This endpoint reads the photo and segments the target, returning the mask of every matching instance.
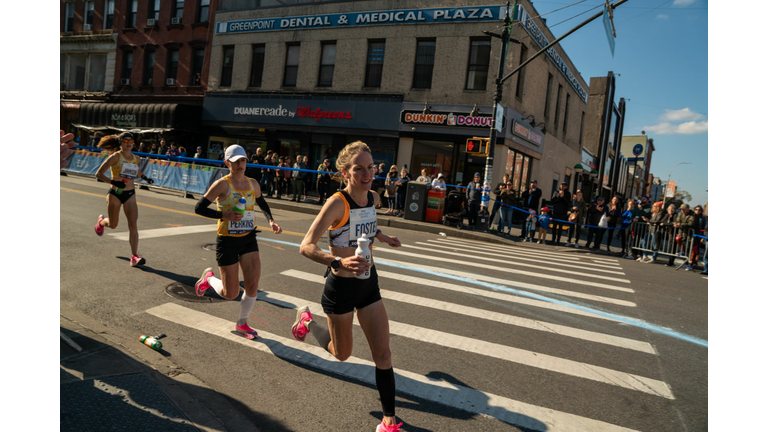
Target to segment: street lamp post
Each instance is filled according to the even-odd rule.
[[[662,207],[662,211],[665,207],[668,187],[671,176],[672,171],[678,166],[684,164],[691,164],[691,162],[683,162],[676,164],[670,171],[668,177],[666,185],[665,183],[664,193],[664,197]]]

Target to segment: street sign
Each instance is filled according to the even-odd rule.
[[[603,23],[606,35],[608,39],[609,46],[611,51],[612,57],[614,56],[615,44],[615,30],[613,29],[612,16],[612,11],[609,11],[608,5],[604,6],[603,17]]]
[[[636,144],[633,148],[633,153],[635,156],[639,156],[642,152],[643,150],[643,146],[640,144]]]
[[[495,129],[500,133],[502,132],[503,122],[504,107],[500,104],[497,104],[496,115]]]
[[[630,162],[635,162],[644,161],[644,157],[636,157],[634,158],[628,158],[627,161]]]

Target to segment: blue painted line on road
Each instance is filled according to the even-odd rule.
[[[497,285],[465,277],[446,274],[441,272],[398,264],[383,262],[377,262],[377,265],[383,265],[401,269],[414,271],[439,277],[451,279],[485,287],[495,290],[519,295],[530,298],[544,301],[606,317],[626,324],[685,341],[708,348],[708,341],[698,338],[667,328],[655,325],[636,319],[603,311],[580,305],[544,296],[537,294]],[[290,246],[300,247],[300,244],[285,241],[263,238],[259,240],[277,243]]]

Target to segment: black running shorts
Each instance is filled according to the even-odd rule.
[[[124,190],[119,194],[116,193],[116,189],[109,189],[108,193],[113,195],[115,196],[120,200],[121,204],[125,204],[131,197],[135,195],[135,189],[131,190]]]
[[[238,263],[241,256],[253,252],[259,252],[255,231],[243,236],[239,237],[231,236],[217,236],[216,247],[216,258],[218,266],[222,267]]]
[[[378,281],[378,277],[375,265],[371,267],[370,276],[368,279],[358,279],[354,277],[341,277],[337,276],[331,272],[326,279],[325,285],[321,301],[323,311],[327,314],[344,314],[370,305],[381,299]]]

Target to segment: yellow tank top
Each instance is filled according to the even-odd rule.
[[[111,178],[114,180],[127,179],[134,179],[138,178],[138,168],[141,158],[131,153],[132,159],[129,160],[125,158],[121,152],[118,152],[119,158],[118,162],[114,165],[110,167]]]
[[[244,191],[236,190],[232,182],[229,174],[223,178],[227,181],[229,188],[229,192],[223,199],[217,200],[217,210],[222,212],[233,210],[241,197],[245,198],[246,202],[246,211],[243,220],[236,222],[218,219],[217,234],[221,236],[231,236],[240,237],[248,234],[256,228],[254,215],[255,201],[255,191],[251,182],[251,179],[246,177],[248,181],[248,189]]]

